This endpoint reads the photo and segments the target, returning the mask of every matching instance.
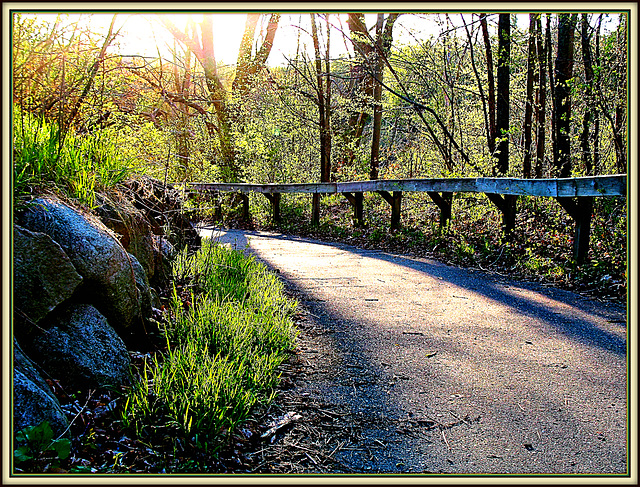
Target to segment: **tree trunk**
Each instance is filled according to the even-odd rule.
[[[534,101],[533,93],[533,89],[536,66],[535,49],[536,51],[536,16],[540,14],[529,14],[529,37],[527,69],[526,92],[526,101],[523,132],[524,132],[524,147],[523,170],[524,178],[531,178],[532,145],[532,117]]]
[[[556,129],[556,119],[555,115],[556,111],[556,101],[555,92],[556,88],[555,81],[555,75],[553,67],[552,56],[551,25],[551,15],[549,12],[546,16],[545,49],[547,56],[548,75],[551,104],[551,120],[552,154],[555,156],[557,150]]]
[[[382,96],[382,86],[381,84],[383,75],[382,44],[382,34],[384,19],[384,14],[379,13],[377,17],[376,30],[376,49],[374,57],[374,75],[375,81],[373,93],[373,127],[371,153],[370,168],[370,180],[378,179],[381,130],[382,110],[381,104]]]
[[[556,135],[556,149],[554,155],[554,163],[557,177],[565,178],[570,176],[572,167],[571,160],[570,128],[571,118],[571,97],[568,82],[573,76],[574,51],[573,47],[574,33],[577,20],[577,14],[559,14],[558,41],[558,47],[555,68],[556,78],[555,101],[555,110],[554,114]]]
[[[509,168],[509,96],[510,66],[510,14],[499,14],[498,41],[497,91],[496,106],[496,138],[497,158],[496,173],[505,176]]]
[[[349,119],[346,137],[349,142],[358,146],[366,124],[371,117],[367,112],[367,98],[373,96],[373,79],[368,68],[374,47],[371,42],[363,13],[349,13],[347,22],[357,61],[351,69],[350,92],[353,100],[358,109],[352,112]],[[354,155],[351,153],[348,163],[352,163]]]
[[[352,67],[350,89],[352,98],[359,109],[351,113],[345,137],[348,144],[359,145],[366,125],[371,118],[367,112],[368,104],[367,100],[373,98],[373,112],[375,116],[381,117],[381,107],[379,102],[382,97],[382,88],[381,84],[385,59],[389,52],[392,44],[392,33],[394,24],[400,14],[396,13],[389,14],[385,20],[383,14],[379,14],[377,19],[375,40],[371,37],[365,23],[364,13],[350,13],[347,21],[358,63]],[[370,177],[376,180],[378,176],[379,141],[372,141],[372,153]],[[381,124],[381,118],[377,123],[374,119],[374,138],[379,137],[379,129],[376,136],[375,123]],[[350,153],[348,164],[353,162],[354,154]],[[378,149],[374,149],[377,143]]]
[[[320,137],[321,157],[320,166],[321,182],[330,182],[330,156],[331,142],[329,136],[330,132],[329,127],[329,121],[327,118],[327,103],[324,86],[323,77],[327,75],[327,83],[329,83],[328,74],[323,72],[322,63],[322,58],[320,52],[319,40],[315,18],[315,14],[310,14],[313,42],[314,46],[317,87],[317,98],[319,114]]]
[[[588,33],[589,24],[588,19],[588,15],[583,13],[581,21],[581,39],[582,55],[585,73],[585,81],[586,85],[585,94],[585,107],[582,125],[582,131],[580,135],[581,154],[582,162],[584,166],[586,175],[593,175],[593,170],[590,139],[590,132],[592,116],[594,106],[593,99],[593,85],[594,75],[590,42],[590,37]]]
[[[627,158],[625,138],[626,138],[626,118],[627,96],[627,59],[626,54],[627,30],[626,17],[621,15],[617,38],[618,56],[617,61],[618,81],[615,114],[614,137],[617,171],[621,173],[627,173]]]
[[[252,47],[255,35],[255,30],[261,14],[248,13],[237,61],[236,72],[232,86],[233,93],[242,101],[247,94],[254,81],[254,78],[258,71],[263,68],[272,48],[275,36],[281,15],[277,13],[271,14],[268,24],[265,37],[260,48],[256,53],[255,57],[252,57]]]
[[[331,84],[330,55],[330,32],[329,13],[327,13],[325,18],[327,42],[325,56],[325,71],[326,75],[325,94],[325,139],[326,163],[324,169],[324,177],[322,181],[327,182],[331,180],[331,162],[332,140],[331,117],[331,93],[332,95]]]
[[[510,14],[500,14],[498,25],[497,90],[496,106],[495,137],[493,138],[496,149],[497,159],[492,169],[494,175],[505,176],[509,168],[509,110],[510,56]],[[512,240],[515,223],[517,196],[509,195],[487,194],[488,198],[497,206],[502,215],[502,223],[503,233],[506,240]],[[485,46],[490,53],[490,43],[488,43],[488,33],[484,24],[483,31],[485,38]]]
[[[487,103],[488,101],[484,91],[483,84],[475,60],[474,42],[463,14],[460,14],[467,36],[470,52],[470,58],[475,77],[483,108],[483,113],[485,124],[485,128],[487,139],[487,148],[492,147],[494,136],[492,132],[493,128],[489,121],[489,116],[487,108]]]
[[[599,145],[600,139],[600,111],[596,109],[594,114],[593,155],[593,162],[594,174],[600,174],[600,149]],[[603,14],[599,14],[598,23],[596,33],[596,41],[595,64],[598,69],[594,75],[594,86],[599,86],[600,82],[600,68],[601,64],[600,51],[600,38],[601,26]]]
[[[547,69],[546,48],[543,38],[541,19],[541,14],[537,14],[536,25],[536,30],[539,73],[538,83],[539,89],[538,102],[536,105],[536,114],[537,126],[535,176],[537,178],[542,178],[545,154],[546,134],[546,73]]]
[[[494,70],[491,44],[487,25],[486,14],[480,14],[480,19],[485,47],[487,69],[488,85],[489,130],[489,151],[492,158],[496,149],[495,145],[496,133],[496,109],[495,84],[493,70]]]

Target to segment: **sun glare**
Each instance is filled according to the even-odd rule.
[[[199,13],[169,14],[161,14],[145,13],[139,14],[127,15],[124,22],[123,37],[120,44],[127,54],[134,54],[156,56],[159,52],[163,55],[167,55],[174,46],[175,41],[173,37],[160,21],[161,17],[167,18],[181,30],[186,31],[188,22],[190,17],[196,24],[202,23],[203,14]],[[213,15],[213,29],[214,51],[218,62],[229,64],[235,63],[246,19],[246,14],[230,14],[222,13]]]

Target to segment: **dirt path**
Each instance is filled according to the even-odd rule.
[[[627,469],[627,392],[626,315],[623,307],[595,302],[568,292],[444,265],[436,262],[274,234],[233,230],[212,232],[214,237],[253,253],[279,273],[304,307],[298,324],[301,330],[299,351],[289,366],[286,390],[273,414],[297,410],[302,416],[279,442],[296,452],[300,461],[268,466],[270,456],[279,452],[265,448],[256,454],[257,471],[285,472],[538,473],[625,473]]]

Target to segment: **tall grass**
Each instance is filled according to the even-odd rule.
[[[270,401],[279,377],[278,368],[294,345],[296,333],[291,318],[297,304],[284,296],[282,283],[261,264],[254,259],[205,239],[199,252],[190,256],[184,250],[174,265],[174,287],[168,322],[164,330],[167,342],[167,350],[146,362],[140,373],[140,378],[130,392],[123,414],[125,422],[140,432],[149,424],[170,426],[189,439],[197,438],[209,452],[222,444],[223,438],[244,420],[257,403]]]
[[[18,196],[30,193],[35,189],[52,186],[83,202],[89,206],[93,206],[96,191],[114,186],[126,179],[131,173],[132,161],[122,156],[119,150],[116,131],[106,129],[83,135],[68,133],[61,145],[61,131],[57,124],[45,121],[43,118],[16,108],[13,113],[13,146],[14,194]]]

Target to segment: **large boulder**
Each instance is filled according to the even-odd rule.
[[[24,353],[14,339],[13,398],[13,405],[14,431],[16,432],[30,426],[37,426],[46,420],[50,425],[55,437],[62,435],[68,436],[69,422],[57,399],[32,362]]]
[[[142,211],[134,207],[129,198],[114,190],[109,194],[99,194],[95,196],[98,204],[94,210],[102,222],[110,229],[119,235],[119,240],[122,245],[130,254],[134,255],[144,269],[148,279],[152,279],[156,273],[157,262],[160,257],[150,223]]]
[[[70,297],[82,281],[82,277],[78,273],[63,249],[49,236],[43,233],[30,231],[15,224],[14,229],[14,246],[13,253],[14,275],[14,310],[33,323],[37,323],[55,308]]]
[[[58,243],[67,255],[78,273],[84,278],[83,289],[86,295],[85,300],[96,305],[117,330],[125,330],[135,324],[141,324],[142,319],[139,293],[136,284],[134,259],[122,246],[115,235],[94,217],[52,198],[37,198],[32,201],[29,207],[19,218],[22,226],[32,231],[45,233]]]
[[[124,343],[102,314],[94,306],[83,304],[71,305],[68,310],[58,314],[47,329],[39,336],[34,338],[30,345],[33,355],[37,354],[39,365],[51,376],[61,380],[64,384],[68,384],[82,388],[98,387],[105,388],[112,388],[128,383],[129,377],[130,358]]]
[[[138,293],[141,315],[146,318],[152,315],[153,300],[152,293],[146,273],[142,266],[133,255],[129,254]]]

